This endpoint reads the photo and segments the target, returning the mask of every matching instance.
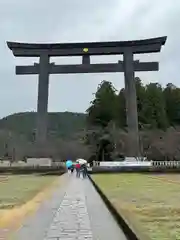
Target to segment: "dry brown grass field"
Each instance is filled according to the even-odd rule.
[[[157,240],[176,240],[180,239],[180,174],[174,174],[152,175],[144,174],[98,174],[93,176],[93,178],[115,207],[125,218],[138,233],[141,233],[150,239]]]

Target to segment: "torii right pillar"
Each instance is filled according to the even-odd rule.
[[[134,78],[134,64],[133,53],[131,48],[129,48],[125,51],[123,55],[124,61],[124,69],[125,85],[125,89],[126,109],[126,118],[128,129],[128,133],[127,150],[128,148],[127,155],[130,157],[138,157],[140,154],[139,138],[138,123],[137,103],[136,88]]]

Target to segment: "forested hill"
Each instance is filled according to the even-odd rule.
[[[48,113],[48,137],[49,145],[57,146],[58,153],[60,158],[65,158],[71,156],[71,158],[76,158],[80,156],[85,158],[92,155],[99,156],[95,159],[102,159],[102,152],[106,158],[108,160],[120,155],[127,156],[128,150],[126,147],[128,138],[126,120],[125,93],[125,89],[116,90],[111,82],[107,81],[103,81],[98,86],[94,98],[86,112],[88,114],[67,112],[57,113]],[[180,160],[180,88],[170,83],[163,87],[158,83],[151,83],[144,85],[140,78],[136,77],[135,80],[137,95],[137,104],[139,128],[140,132],[139,136],[141,148],[142,156],[147,156],[151,159],[156,159],[160,160],[167,159]],[[33,144],[35,139],[36,121],[37,112],[26,112],[24,113],[17,113],[6,117],[0,120],[0,155],[4,155],[7,151],[7,145],[9,149],[8,152],[15,148],[18,155],[22,156],[21,150],[33,148]]]
[[[86,118],[86,114],[82,113],[62,112],[55,112],[53,113],[49,113],[48,116],[48,130],[49,134],[52,134],[62,138],[69,138],[74,134],[84,129],[85,127]],[[23,113],[18,113],[8,116],[4,118],[0,119],[0,131],[4,131],[7,130],[8,132],[12,132],[16,134],[24,135],[27,138],[31,138],[33,133],[34,131],[35,133],[36,125],[36,112],[25,112]]]
[[[114,122],[119,129],[123,129],[126,128],[126,117],[125,102],[124,89],[122,89],[118,92],[109,81],[103,81],[98,87],[94,99],[87,110],[87,114],[83,113],[62,112],[48,113],[48,134],[52,135],[56,138],[62,138],[71,139],[71,136],[82,131],[87,127],[89,128],[99,126],[104,128],[110,123]],[[147,85],[144,85],[139,77],[135,78],[137,94],[137,104],[139,125],[140,131],[143,127],[144,130],[149,129],[159,129],[166,130],[168,127],[180,125],[180,89],[172,84],[167,84],[166,88],[162,88],[160,84],[156,83],[151,83]],[[24,113],[19,113],[13,114],[4,118],[0,119],[0,131],[7,131],[15,134],[22,135],[27,139],[31,138],[36,129],[36,112],[26,112]]]

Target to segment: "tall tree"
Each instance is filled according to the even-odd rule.
[[[146,91],[145,108],[144,114],[153,128],[155,128],[166,129],[167,125],[167,116],[166,111],[165,102],[163,94],[163,90],[160,84],[156,83],[151,83],[147,85],[146,86]]]
[[[116,119],[117,119],[116,121],[119,127],[120,126],[122,128],[126,126],[126,107],[125,96],[125,92],[124,88],[122,89],[121,89],[117,97],[117,101],[116,114]]]
[[[141,126],[148,123],[148,120],[145,115],[146,103],[145,105],[146,95],[146,90],[143,84],[142,83],[141,79],[139,77],[135,77],[136,91],[137,99],[137,103],[138,119],[140,129],[141,127]]]
[[[166,109],[168,120],[170,125],[179,125],[180,123],[180,88],[178,88],[174,85],[170,83],[169,82],[166,86],[166,88],[164,90],[164,95],[166,107]]]
[[[116,90],[113,86],[111,82],[107,81],[104,81],[98,86],[97,91],[95,94],[95,99],[91,102],[91,106],[87,109],[88,116],[87,119],[90,124],[94,125],[98,125],[104,127],[106,127],[110,121],[114,120],[116,115],[117,98],[116,94]]]

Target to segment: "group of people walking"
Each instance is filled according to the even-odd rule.
[[[85,178],[86,178],[87,174],[87,168],[86,163],[79,164],[81,163],[77,162],[74,164],[72,162],[71,166],[70,164],[68,165],[66,161],[66,165],[68,170],[72,175],[75,169],[76,173],[76,177],[79,178],[80,178],[80,177],[82,173],[82,177]]]
[[[76,175],[78,178],[79,176],[80,178],[81,172],[84,179],[87,175],[87,168],[86,164],[82,164],[82,166],[80,163],[76,163],[75,167],[76,171]]]

